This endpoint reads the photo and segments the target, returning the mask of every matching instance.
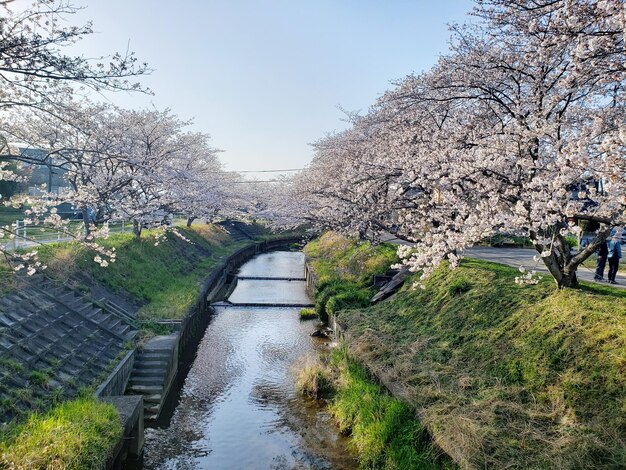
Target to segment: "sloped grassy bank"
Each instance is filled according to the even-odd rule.
[[[402,291],[378,305],[339,312],[336,320],[344,333],[352,357],[365,364],[394,394],[412,405],[437,444],[464,468],[625,468],[626,462],[626,292],[583,284],[582,289],[555,291],[552,280],[546,279],[535,286],[518,286],[513,282],[518,271],[502,265],[474,260],[465,260],[458,269],[452,271],[443,265],[426,283],[425,289],[412,289],[410,279]],[[326,263],[334,264],[335,254],[326,252]]]
[[[190,305],[195,301],[200,283],[210,269],[217,264],[220,258],[234,252],[247,242],[234,242],[226,232],[216,225],[198,224],[188,228],[179,227],[177,231],[189,241],[184,240],[172,233],[167,233],[165,238],[156,244],[158,231],[145,231],[139,240],[131,234],[115,234],[99,242],[108,249],[115,248],[117,254],[116,261],[103,268],[93,262],[94,253],[77,244],[53,244],[40,247],[40,257],[49,267],[49,274],[60,280],[64,280],[76,274],[82,274],[112,291],[126,294],[136,304],[141,306],[137,317],[144,320],[177,319],[184,317]]]
[[[322,398],[328,401],[330,414],[334,417],[341,431],[352,436],[351,442],[362,468],[399,469],[432,469],[453,467],[446,457],[432,446],[426,430],[416,418],[411,406],[390,394],[345,347],[338,347],[318,362],[310,361],[303,365],[298,376],[297,387],[305,394],[318,399]],[[397,261],[395,246],[384,244],[373,246],[368,243],[359,243],[329,232],[305,247],[306,261],[317,277],[315,311],[322,320],[326,321],[329,315],[337,314],[340,310],[351,307],[366,308],[375,292],[370,286],[374,275],[383,273]]]
[[[324,323],[336,311],[350,307],[366,307],[375,291],[371,287],[373,275],[385,273],[391,265],[397,262],[396,247],[388,244],[382,244],[375,246],[368,243],[357,243],[332,232],[327,232],[318,239],[310,242],[306,245],[304,251],[307,263],[316,275],[315,312]]]

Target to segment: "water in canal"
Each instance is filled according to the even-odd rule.
[[[346,448],[346,439],[340,436],[325,411],[316,404],[299,397],[294,388],[293,371],[295,363],[304,356],[326,346],[310,336],[316,325],[314,321],[300,322],[297,308],[271,307],[236,307],[218,307],[198,348],[197,355],[184,383],[177,406],[166,424],[161,427],[147,429],[144,464],[146,469],[356,469],[356,463]],[[297,280],[278,280],[303,277],[303,253],[279,251],[259,255],[244,265],[238,275],[243,277],[229,298],[233,303],[254,303],[293,304],[310,302],[305,291],[305,282]],[[258,277],[275,279],[249,279]]]

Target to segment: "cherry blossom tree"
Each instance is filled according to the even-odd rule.
[[[286,176],[279,176],[267,181],[251,180],[245,180],[240,177],[236,187],[238,196],[235,200],[237,209],[231,212],[228,216],[243,218],[255,221],[260,221],[269,226],[278,229],[294,228],[301,225],[306,219],[306,212],[302,206],[310,196],[303,191],[297,183],[297,178]],[[301,195],[305,199],[298,199]]]
[[[8,1],[0,2],[0,119],[5,123],[13,118],[15,112],[25,113],[33,111],[59,119],[58,123],[62,128],[65,123],[62,118],[73,111],[65,108],[71,97],[85,94],[89,91],[146,91],[135,81],[135,77],[151,72],[146,64],[139,63],[131,51],[91,60],[64,53],[67,48],[92,32],[91,23],[80,26],[69,25],[68,19],[80,9],[68,0],[37,0],[28,3]],[[4,200],[0,202],[16,205],[26,202],[31,206],[26,215],[31,221],[58,227],[62,222],[54,210],[52,198],[22,198],[20,200]],[[21,177],[11,167],[12,163],[6,159],[15,155],[7,144],[7,136],[2,136],[0,148],[0,180],[16,180]],[[7,252],[4,248],[1,252],[9,259],[18,260],[17,269],[26,268],[29,274],[40,266],[34,251],[25,255]],[[15,236],[11,228],[3,227],[0,236]],[[85,237],[85,243],[93,243]],[[64,155],[71,153],[66,148]],[[25,141],[35,140],[30,137]],[[98,251],[103,249],[93,246]],[[108,262],[97,256],[104,263]]]
[[[480,0],[474,12],[480,22],[468,26],[455,26],[451,52],[430,71],[405,78],[381,98],[365,117],[355,119],[353,127],[344,133],[325,138],[316,145],[317,155],[303,182],[313,199],[308,211],[309,217],[363,236],[375,236],[391,227],[415,245],[405,252],[409,266],[427,276],[444,257],[456,266],[465,248],[498,231],[527,234],[559,287],[576,285],[576,268],[597,249],[615,227],[625,223],[624,140],[624,9],[621,1],[517,1]],[[575,228],[568,223],[575,219],[593,221],[600,226],[594,239],[582,251],[572,254],[564,236]]]
[[[50,112],[58,112],[57,108],[63,101],[64,95],[80,91],[76,88],[70,88],[72,84],[94,90],[142,90],[140,84],[134,80],[137,76],[150,72],[147,64],[140,64],[132,52],[118,53],[111,56],[88,60],[81,56],[66,55],[63,50],[93,33],[91,22],[81,26],[68,25],[68,19],[80,9],[69,0],[35,0],[20,8],[23,4],[4,2],[0,7],[0,109],[27,106]]]

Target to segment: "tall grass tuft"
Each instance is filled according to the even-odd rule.
[[[312,319],[317,317],[317,315],[315,309],[309,308],[302,308],[299,313],[299,316],[300,320],[307,320]]]
[[[345,347],[332,351],[330,364],[339,372],[339,385],[329,409],[343,433],[350,434],[362,468],[391,469],[436,469],[448,464],[438,461],[438,456],[429,443],[429,439],[424,429],[416,418],[412,409],[405,403],[392,396],[371,378],[364,367],[350,357]]]
[[[109,456],[122,434],[122,428],[117,410],[111,405],[99,402],[92,398],[82,398],[63,403],[42,415],[34,413],[22,424],[3,431],[0,437],[0,468],[87,470],[103,468]]]
[[[331,375],[328,369],[318,359],[307,356],[296,365],[296,388],[298,392],[305,396],[316,399],[328,399],[335,391]]]

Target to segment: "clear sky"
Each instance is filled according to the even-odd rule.
[[[330,132],[345,127],[339,107],[352,111],[365,110],[390,86],[390,81],[429,68],[447,48],[449,22],[463,22],[472,5],[470,0],[180,0],[75,0],[86,7],[75,20],[93,19],[96,34],[77,46],[88,57],[129,48],[156,70],[142,81],[154,91],[155,97],[121,94],[109,95],[116,104],[127,107],[155,106],[159,108],[169,107],[182,118],[195,118],[194,129],[211,134],[214,146],[223,149],[222,160],[228,170],[252,170],[303,167],[312,158],[312,149],[308,144]]]

